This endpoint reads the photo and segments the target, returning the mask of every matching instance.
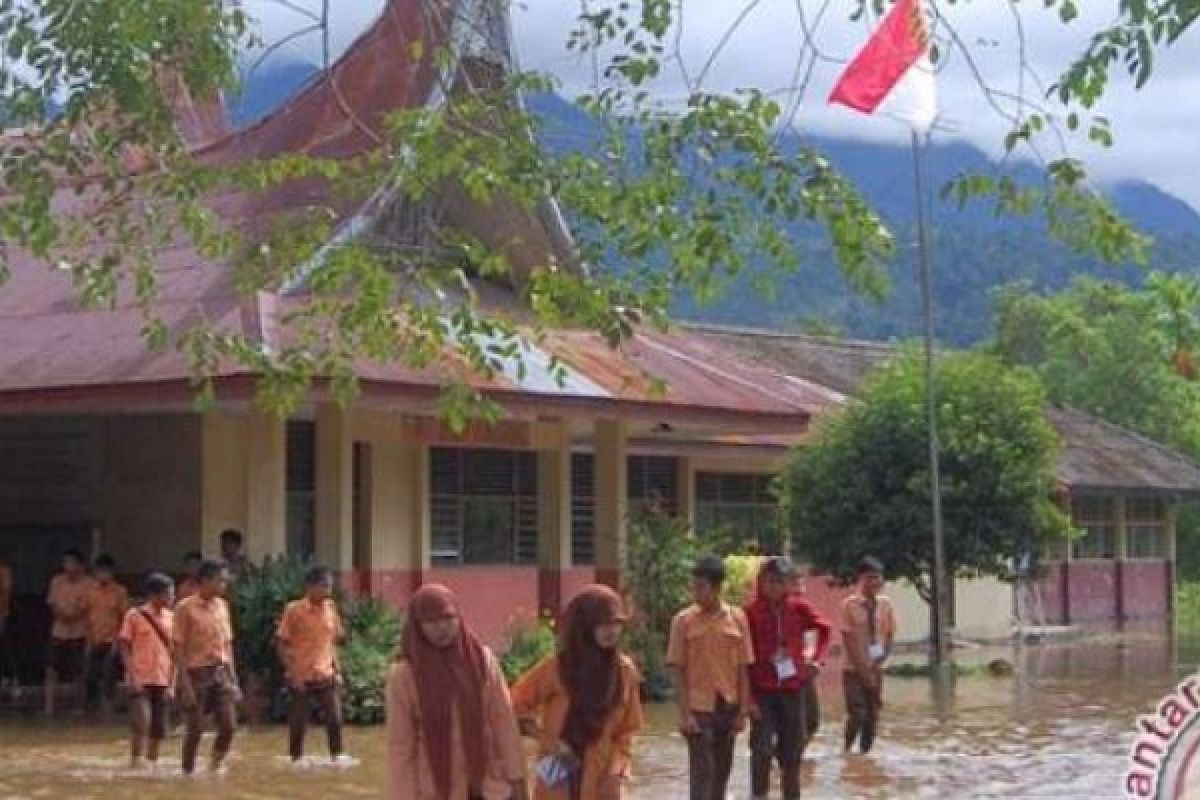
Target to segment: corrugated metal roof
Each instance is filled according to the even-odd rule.
[[[1200,465],[1179,452],[1119,426],[1113,425],[1074,409],[1047,408],[1047,418],[1059,435],[1061,445],[1056,472],[1061,483],[1074,490],[1088,489],[1188,493],[1200,493]],[[885,364],[896,352],[895,344],[839,339],[742,328],[696,325],[688,327],[696,337],[727,346],[752,363],[769,366],[834,387],[848,395],[853,395],[872,371]]]
[[[728,350],[685,334],[640,333],[619,350],[613,350],[596,334],[562,330],[523,347],[522,366],[510,359],[491,378],[468,377],[476,386],[515,406],[586,408],[596,413],[692,414],[691,419],[737,420],[741,431],[761,424],[774,431],[802,432],[812,414],[838,401],[829,390],[742,362]],[[383,118],[391,110],[433,102],[455,78],[436,74],[428,43],[420,60],[412,57],[414,42],[455,40],[464,13],[482,14],[479,0],[430,5],[421,0],[390,0],[378,22],[355,43],[329,73],[314,81],[278,111],[244,130],[225,133],[220,108],[177,96],[181,132],[209,164],[226,164],[299,152],[346,158],[376,147]],[[116,310],[81,310],[69,274],[17,255],[11,280],[0,293],[0,392],[28,399],[33,391],[89,389],[187,382],[187,365],[177,352],[149,352],[141,336],[143,315],[123,288]],[[288,339],[278,312],[302,300],[303,286],[291,297],[238,294],[229,265],[206,261],[184,246],[161,252],[158,264],[162,287],[154,312],[176,333],[201,320],[219,330],[240,333],[276,349]],[[280,212],[326,203],[328,190],[320,181],[301,181],[262,195],[229,193],[213,198],[213,205],[230,224],[249,229]],[[461,360],[450,358],[421,371],[398,364],[362,364],[361,371],[367,391],[428,397],[449,380],[465,378]],[[482,208],[451,198],[452,220],[495,239],[517,230],[540,251],[540,264],[553,249],[553,235],[527,236],[528,216],[498,207]],[[463,57],[507,57],[506,27],[490,17],[495,53],[468,35],[461,44]],[[361,219],[379,213],[382,195],[376,194],[357,207],[343,208],[351,234],[360,229]],[[64,213],[80,213],[89,197],[65,186],[54,201]],[[214,377],[244,378],[244,367],[222,363]],[[565,366],[558,379],[547,374],[547,367],[556,360]]]

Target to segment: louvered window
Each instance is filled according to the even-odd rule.
[[[531,564],[537,561],[537,461],[533,452],[433,448],[430,458],[432,557],[435,564]]]
[[[669,516],[676,515],[679,507],[678,500],[678,462],[676,458],[664,456],[629,456],[627,463],[627,495],[631,514],[635,516],[648,510],[655,508]]]
[[[591,454],[576,453],[572,455],[571,470],[571,506],[572,562],[577,565],[588,565],[594,563],[595,513],[595,480],[594,459]]]

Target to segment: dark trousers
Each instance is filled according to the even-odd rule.
[[[214,764],[222,761],[231,748],[237,724],[237,690],[224,666],[214,666],[187,670],[195,695],[195,704],[185,709],[185,733],[182,750],[182,767],[186,775],[194,771],[199,745],[204,731],[206,714],[213,714],[216,725],[216,735],[213,745],[212,756]]]
[[[769,792],[772,761],[778,760],[781,771],[784,800],[797,800],[800,796],[800,766],[806,727],[804,691],[763,692],[755,693],[759,716],[752,726],[750,742],[752,794],[756,797],[765,797]]]
[[[862,753],[869,752],[875,740],[880,712],[882,708],[882,672],[875,670],[876,684],[873,689],[866,686],[856,671],[843,671],[843,686],[847,716],[845,732],[845,749],[852,749],[857,739]]]
[[[292,689],[290,695],[289,718],[289,754],[294,761],[303,756],[305,738],[308,724],[314,704],[319,711],[326,729],[329,752],[334,758],[343,752],[342,730],[343,720],[338,688],[333,681],[309,684],[301,690]]]
[[[120,659],[112,644],[100,644],[89,647],[85,672],[85,707],[90,710],[98,708],[101,699],[110,700],[114,697],[120,669]]]
[[[690,800],[725,800],[728,785],[732,769],[735,742],[737,735],[736,726],[739,708],[720,699],[713,712],[693,712],[699,728],[697,733],[687,736],[690,783]]]
[[[805,731],[800,746],[802,752],[817,732],[820,722],[820,705],[815,676],[804,683],[803,687],[804,703]]]

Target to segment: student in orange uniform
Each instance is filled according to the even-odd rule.
[[[87,596],[88,614],[88,653],[85,680],[85,707],[90,711],[96,710],[102,703],[107,712],[116,686],[120,664],[116,644],[117,635],[129,604],[127,590],[115,580],[116,561],[106,555],[101,555],[95,561],[93,567],[93,580]]]
[[[629,776],[633,735],[642,727],[638,673],[632,661],[617,647],[626,619],[621,598],[609,587],[595,585],[583,589],[568,605],[563,614],[558,654],[540,662],[513,687],[514,706],[523,728],[537,737],[539,758],[534,800],[619,800]]]
[[[843,686],[847,715],[845,734],[845,748],[848,752],[858,741],[862,754],[869,752],[875,739],[880,712],[882,708],[883,665],[893,648],[897,624],[892,602],[880,592],[884,582],[882,562],[871,556],[865,556],[857,568],[857,591],[845,599],[842,606],[841,628],[847,661],[843,673]]]
[[[193,773],[207,713],[215,716],[217,733],[213,746],[210,771],[219,772],[232,745],[236,726],[236,708],[241,696],[234,660],[232,628],[228,606],[223,596],[228,582],[226,567],[222,562],[204,561],[198,572],[198,589],[196,594],[176,606],[173,636],[175,647],[179,701],[186,714],[186,732],[184,737],[182,760],[184,774]]]
[[[670,630],[667,663],[675,668],[681,731],[687,740],[691,800],[725,800],[737,735],[745,729],[747,717],[752,706],[747,669],[754,661],[752,642],[744,612],[721,601],[721,589],[726,576],[724,562],[717,556],[708,556],[699,560],[692,570],[694,604],[675,615]]]
[[[325,723],[330,756],[336,763],[343,758],[342,713],[339,695],[342,684],[337,648],[344,637],[342,622],[332,596],[334,573],[326,566],[313,566],[306,574],[306,596],[289,604],[282,613],[277,632],[277,645],[290,694],[289,731],[289,753],[294,763],[303,757],[304,741],[312,703],[318,707]]]
[[[197,574],[200,566],[203,561],[203,555],[197,551],[190,551],[184,555],[181,574],[175,592],[175,601],[180,602],[196,593],[198,586]]]
[[[145,603],[127,612],[118,635],[119,646],[126,673],[126,684],[130,699],[131,747],[131,765],[135,770],[147,763],[153,768],[157,763],[160,745],[166,734],[167,705],[175,684],[175,667],[172,652],[173,613],[170,609],[174,602],[172,579],[160,573],[152,573],[144,583]]]
[[[426,584],[413,595],[398,661],[392,666],[387,680],[388,800],[523,800],[527,797],[524,756],[504,676],[495,657],[464,624],[454,595],[444,585]]]
[[[47,716],[53,716],[59,682],[76,683],[82,675],[87,645],[88,621],[88,607],[87,602],[91,581],[86,572],[86,560],[78,549],[70,549],[63,555],[61,572],[51,580],[46,600],[53,620],[45,679],[45,712]]]

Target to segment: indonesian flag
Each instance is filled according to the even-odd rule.
[[[899,118],[918,131],[928,131],[937,116],[937,96],[935,76],[930,55],[931,38],[922,0],[898,0],[878,29],[841,75],[829,98],[829,102],[843,105],[867,114],[878,113]]]

